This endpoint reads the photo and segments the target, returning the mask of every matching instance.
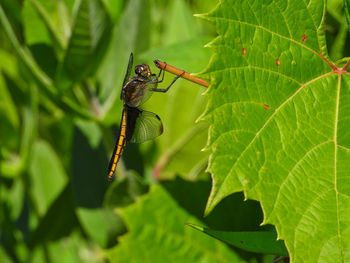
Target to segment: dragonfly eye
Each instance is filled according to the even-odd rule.
[[[143,65],[137,65],[135,68],[135,73],[140,76],[146,77],[150,75],[150,71],[149,67],[145,64],[141,64]]]
[[[135,68],[135,72],[138,76],[139,75],[143,72],[141,71],[144,71],[144,67],[141,65],[137,65]]]

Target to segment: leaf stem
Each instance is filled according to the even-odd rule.
[[[343,69],[345,72],[350,65],[350,60],[343,68]]]
[[[328,61],[322,54],[323,53],[318,53],[318,54],[321,58],[321,59],[325,61],[330,68],[334,71],[337,70],[337,67]]]

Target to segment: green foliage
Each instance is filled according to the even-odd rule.
[[[171,262],[241,262],[238,256],[228,247],[222,243],[183,226],[188,221],[198,222],[197,220],[177,204],[173,198],[160,186],[153,186],[149,193],[136,203],[122,210],[121,213],[126,220],[129,233],[124,236],[120,239],[120,245],[110,251],[108,255],[111,262],[164,262],[164,258]]]
[[[229,244],[243,249],[249,251],[258,253],[273,254],[288,256],[288,253],[284,245],[283,241],[276,241],[277,234],[273,231],[247,232],[233,232],[217,231],[196,225],[192,224],[187,224],[195,229],[225,242]]]
[[[344,59],[348,64],[338,67],[329,58],[325,41],[324,24],[326,9],[326,3],[322,1],[310,1],[307,6],[304,1],[294,1],[292,5],[284,1],[264,1],[251,3],[250,1],[223,1],[215,10],[204,16],[216,25],[219,35],[210,45],[216,52],[207,71],[214,81],[208,91],[209,103],[204,118],[211,123],[208,146],[213,152],[210,157],[208,170],[213,174],[213,187],[207,208],[208,213],[223,198],[237,191],[244,191],[246,197],[260,201],[264,212],[264,224],[271,223],[276,226],[279,238],[285,240],[292,262],[344,262],[349,261],[349,222],[347,214],[349,207],[349,154],[348,117],[350,74],[347,70],[349,66],[349,58]]]
[[[350,33],[350,1],[348,0],[344,0],[344,10],[348,24],[349,31]]]
[[[275,233],[274,226],[261,224],[273,223],[277,228],[278,238],[283,239],[293,262],[348,261],[347,207],[348,185],[347,166],[348,160],[347,105],[349,82],[348,73],[334,68],[347,66],[350,56],[348,28],[345,16],[348,12],[348,1],[330,0],[327,7],[323,1],[280,1],[223,1],[218,4],[210,0],[124,0],[23,0],[1,0],[0,8],[0,260],[6,262],[272,262],[274,254],[286,255],[282,241],[275,242],[275,236],[268,236],[268,240],[261,238],[262,233]],[[208,90],[180,78],[166,94],[155,93],[142,108],[159,114],[165,130],[160,137],[140,145],[129,143],[118,166],[115,182],[108,182],[106,172],[109,158],[115,142],[122,110],[120,91],[130,52],[135,54],[135,64],[148,63],[153,73],[159,73],[151,61],[158,59],[189,72],[200,72],[200,76],[212,84]],[[188,227],[186,223],[203,226],[204,231],[222,240],[235,243],[238,248],[234,248],[214,238]],[[251,234],[241,247],[230,234],[244,231]],[[205,170],[208,164],[215,183],[208,203],[211,181]],[[167,73],[161,87],[169,85],[174,76]],[[204,13],[214,10],[203,16],[212,23],[193,17],[194,13]],[[244,199],[239,191],[244,191],[246,197],[261,201],[264,216],[258,202]],[[201,115],[209,122],[196,123]],[[210,41],[211,50],[203,47]],[[209,215],[203,216],[206,205]]]
[[[43,141],[37,140],[32,147],[31,157],[31,161],[29,167],[29,173],[31,185],[30,191],[32,191],[33,202],[36,204],[36,208],[40,216],[44,215],[57,197],[64,188],[66,184],[68,179],[58,158],[55,154],[53,150],[47,142]],[[50,176],[48,176],[48,171],[50,171]]]

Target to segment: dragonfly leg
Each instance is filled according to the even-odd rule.
[[[154,83],[159,83],[163,82],[165,73],[166,64],[164,61],[165,65],[164,69],[160,69],[159,73],[157,78],[159,79],[162,72],[163,72],[162,79],[160,80],[158,80]]]
[[[150,89],[151,91],[158,92],[162,92],[164,93],[168,91],[170,87],[174,84],[176,80],[180,78],[185,72],[184,70],[181,75],[176,76],[170,84],[166,89],[158,89],[154,88]],[[159,83],[158,81],[157,83]],[[163,79],[162,80],[163,82]]]

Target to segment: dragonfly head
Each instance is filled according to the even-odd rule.
[[[151,76],[152,73],[151,72],[149,66],[145,64],[140,64],[142,65],[137,65],[135,68],[135,72],[138,76],[147,77]]]

